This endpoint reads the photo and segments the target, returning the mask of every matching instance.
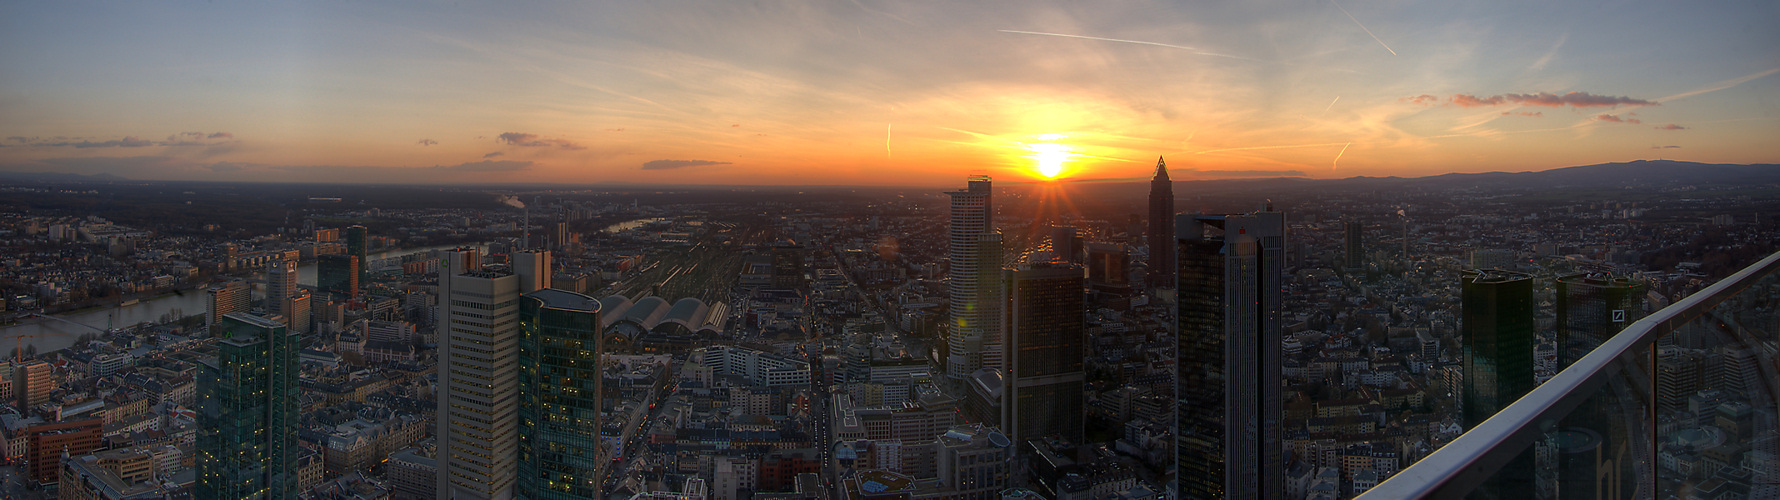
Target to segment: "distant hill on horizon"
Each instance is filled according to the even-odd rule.
[[[1564,188],[1587,189],[1696,185],[1707,186],[1744,186],[1780,184],[1780,164],[1715,164],[1670,160],[1638,160],[1632,161],[1555,168],[1541,171],[1463,173],[1450,173],[1419,177],[1377,177],[1361,176],[1333,179],[1318,179],[1295,177],[1175,180],[1176,194],[1189,193],[1196,189],[1242,190],[1261,189],[1284,192],[1308,190],[1355,189],[1519,189],[1523,188],[1560,189]],[[1123,191],[1132,186],[1147,186],[1147,180],[1121,180],[1117,181],[1083,182],[1078,184],[1083,191]]]

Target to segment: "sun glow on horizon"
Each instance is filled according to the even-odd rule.
[[[1037,173],[1043,178],[1048,180],[1057,178],[1063,174],[1063,164],[1074,155],[1069,152],[1074,149],[1066,145],[1053,142],[1040,142],[1042,143],[1029,144],[1027,148],[1036,153],[1030,157],[1035,160]],[[1059,134],[1044,134],[1036,137],[1042,140],[1055,140],[1065,137]]]

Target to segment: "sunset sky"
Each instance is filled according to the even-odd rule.
[[[1780,2],[1471,2],[1390,0],[1195,2],[677,1],[490,4],[471,2],[7,2],[0,10],[0,171],[109,173],[130,178],[322,182],[496,182],[957,185],[967,173],[988,173],[1000,180],[1036,180],[1042,162],[1069,179],[1146,179],[1158,155],[1165,155],[1176,180],[1256,176],[1338,177],[1536,170],[1595,163],[1661,158],[1718,163],[1780,163]]]

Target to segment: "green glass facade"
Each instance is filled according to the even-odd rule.
[[[359,290],[360,276],[362,262],[358,256],[350,255],[323,255],[318,257],[318,286],[323,290],[342,297],[351,298],[357,298]]]
[[[594,298],[564,290],[544,289],[520,297],[518,456],[516,496],[533,500],[598,499],[601,479],[598,452],[600,437],[599,413],[601,401],[599,303]]]
[[[288,333],[284,324],[245,313],[228,313],[220,321],[221,338],[216,345],[216,358],[204,362],[199,371],[199,427],[197,439],[197,499],[290,499],[297,495],[298,471],[298,335]]]
[[[1463,349],[1462,384],[1462,413],[1466,428],[1474,427],[1530,391],[1534,385],[1533,351],[1536,305],[1532,277],[1523,273],[1488,270],[1466,272],[1462,278],[1462,316],[1461,327]]]
[[[347,255],[357,257],[359,262],[358,269],[359,276],[358,280],[361,284],[366,281],[365,267],[368,262],[368,231],[366,227],[359,225],[345,227],[345,237],[347,248]]]
[[[1474,428],[1532,390],[1535,385],[1533,348],[1537,307],[1532,275],[1496,270],[1466,271],[1461,278],[1462,388],[1461,411],[1466,429]],[[1538,488],[1535,483],[1537,464],[1534,450],[1529,448],[1501,468],[1502,473],[1477,489],[1469,497],[1476,499],[1507,499],[1534,498]]]

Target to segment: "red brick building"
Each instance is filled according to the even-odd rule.
[[[28,446],[26,456],[28,463],[27,476],[41,484],[55,483],[59,476],[61,457],[64,452],[71,456],[86,455],[101,447],[104,421],[100,418],[40,424],[27,428],[25,432],[28,437]]]

